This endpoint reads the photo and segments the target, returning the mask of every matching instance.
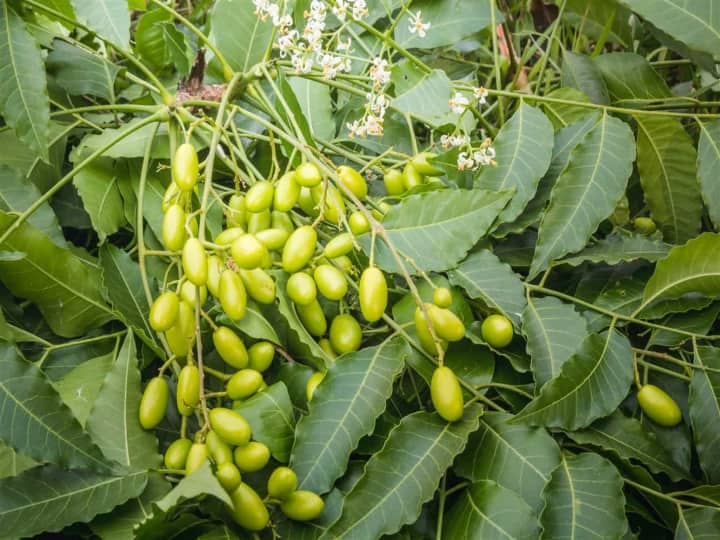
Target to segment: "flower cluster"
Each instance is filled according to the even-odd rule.
[[[494,159],[496,155],[495,149],[491,146],[491,139],[485,138],[478,148],[472,149],[466,152],[459,152],[457,163],[459,170],[474,170],[481,166],[496,166],[497,162]]]
[[[447,150],[452,147],[459,147],[469,145],[470,141],[469,136],[457,134],[451,135],[443,134],[440,139],[440,143],[443,149]]]
[[[458,114],[462,114],[470,104],[470,101],[467,96],[457,91],[454,96],[449,100],[448,104],[453,113]],[[483,87],[473,88],[473,95],[477,102],[478,106],[485,105],[487,102],[488,91]]]

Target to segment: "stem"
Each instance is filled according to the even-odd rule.
[[[442,480],[439,493],[438,508],[438,513],[436,533],[436,540],[442,540],[442,533],[444,513],[445,506],[446,492],[446,481],[448,475],[444,474]]]

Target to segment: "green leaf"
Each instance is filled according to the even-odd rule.
[[[603,262],[612,265],[642,259],[647,261],[654,262],[667,256],[672,246],[663,242],[658,238],[639,235],[632,235],[619,233],[609,235],[574,255],[562,260],[561,263],[577,266],[585,262],[598,263]]]
[[[556,130],[566,127],[576,122],[582,118],[595,112],[593,108],[580,105],[583,103],[590,103],[590,99],[584,94],[575,88],[567,87],[561,88],[557,88],[546,94],[546,97],[565,101],[578,103],[577,105],[560,102],[548,101],[543,101],[541,104],[548,118],[549,118]]]
[[[537,109],[522,102],[519,108],[501,129],[493,143],[497,156],[498,167],[484,167],[475,183],[475,187],[492,191],[515,189],[513,197],[498,218],[499,223],[511,222],[517,218],[535,194],[540,180],[549,168],[553,149],[553,130],[552,125],[545,115]]]
[[[463,288],[471,298],[482,300],[488,307],[501,313],[512,321],[515,327],[519,327],[521,314],[526,304],[524,286],[518,275],[513,272],[510,266],[502,262],[489,250],[480,250],[470,255],[454,269],[448,272],[448,276],[452,284]]]
[[[88,329],[103,324],[111,318],[112,314],[100,295],[100,272],[92,263],[78,257],[68,250],[59,248],[45,235],[27,223],[23,223],[0,247],[5,250],[26,252],[27,256],[21,260],[9,262],[0,262],[0,278],[14,295],[33,301],[38,307],[53,331],[62,337],[73,337],[84,334]],[[0,231],[5,231],[15,219],[10,215],[0,212]]]
[[[114,359],[114,350],[113,352],[84,361],[75,367],[59,380],[53,383],[53,385],[63,401],[71,410],[76,419],[84,426],[102,386],[106,375],[111,369]]]
[[[285,384],[281,382],[277,382],[236,406],[235,410],[241,413],[251,425],[253,439],[263,443],[270,449],[274,458],[280,462],[285,463],[289,460],[294,437],[295,425],[295,417],[291,400]]]
[[[526,504],[538,511],[541,509],[543,502],[541,494],[553,471],[560,462],[560,450],[557,444],[544,428],[531,427],[523,424],[515,425],[508,423],[512,416],[506,413],[491,412],[484,415],[480,422],[480,429],[470,436],[466,450],[456,461],[454,468],[457,474],[474,482],[482,480],[491,480],[510,490],[520,493]]]
[[[671,36],[687,45],[692,49],[707,52],[716,56],[720,54],[720,13],[717,9],[713,10],[714,0],[625,0],[626,4],[634,11]]]
[[[671,243],[682,243],[696,235],[701,225],[702,203],[696,176],[696,152],[692,141],[679,120],[665,117],[643,115],[636,118],[638,129],[637,152],[637,163],[644,194],[652,217],[662,232],[665,240]]]
[[[313,136],[321,139],[332,140],[335,136],[335,121],[333,117],[330,87],[319,82],[297,77],[289,77],[287,81],[295,95],[299,105],[307,121]]]
[[[426,272],[447,270],[459,262],[473,245],[486,234],[489,228],[511,197],[511,192],[491,192],[484,190],[443,190],[409,196],[389,210],[383,221],[389,240],[399,253],[413,260],[416,265]],[[397,273],[401,270],[384,240],[378,237],[375,243],[375,263],[384,270]],[[369,253],[371,242],[370,233],[357,237],[365,253]],[[408,267],[409,273],[416,273],[412,267]]]
[[[564,363],[579,351],[582,342],[589,334],[586,321],[572,306],[552,297],[545,297],[541,298],[529,297],[522,319],[523,331],[527,339],[527,351],[532,360],[532,369],[537,389],[541,388],[548,381],[558,376]]]
[[[11,345],[1,345],[0,350],[0,438],[19,452],[37,460],[57,464],[63,467],[76,468],[87,467],[107,474],[112,468],[105,460],[97,447],[73,416],[68,407],[63,404],[58,394],[41,371],[34,365],[21,359]]]
[[[32,536],[44,532],[56,532],[76,522],[87,522],[97,515],[107,512],[142,492],[147,482],[147,473],[143,471],[130,473],[124,476],[107,476],[88,471],[69,471],[48,465],[28,470],[16,477],[0,480],[0,529],[12,537],[21,537]]]
[[[435,413],[419,412],[404,417],[398,426],[392,430],[384,447],[367,462],[362,476],[346,496],[340,518],[321,538],[326,539],[342,537],[349,540],[375,538],[398,531],[404,524],[414,522],[420,513],[422,504],[432,498],[442,476],[453,460],[464,449],[469,434],[477,429],[480,407],[475,404],[466,407],[462,420],[449,424]]]
[[[136,118],[117,128],[105,128],[101,133],[86,135],[70,154],[70,160],[77,164],[91,153],[100,149],[130,130],[134,129],[136,124],[142,121],[142,118]],[[149,141],[156,129],[156,125],[150,124],[138,129],[109,148],[102,155],[109,158],[140,158],[144,156]],[[167,160],[170,153],[169,140],[166,127],[162,125],[157,129],[157,133],[153,139],[150,154],[150,158]],[[197,150],[205,146],[193,137],[192,142]]]
[[[125,251],[107,242],[100,248],[99,259],[102,270],[102,280],[104,295],[113,307],[120,320],[133,329],[143,341],[162,357],[163,353],[156,340],[154,331],[149,327],[148,316],[150,307],[144,290],[140,268]],[[157,293],[154,284],[150,281],[151,294]]]
[[[608,90],[606,84],[598,67],[591,57],[584,55],[574,53],[566,50],[563,54],[562,75],[562,85],[565,87],[571,87],[577,89],[590,98],[591,102],[607,106],[610,102]]]
[[[137,353],[132,331],[128,331],[113,366],[104,379],[101,392],[95,402],[87,423],[88,432],[107,458],[121,464],[131,470],[147,469],[159,466],[161,461],[159,456],[157,439],[152,433],[142,429],[138,420],[141,395],[141,378],[137,363]]]
[[[617,52],[618,53],[602,54],[594,58],[594,62],[599,69],[607,85],[610,95],[614,102],[640,101],[638,102],[655,101],[673,96],[666,83],[653,68],[646,58],[635,53]],[[629,106],[624,102],[622,106]]]
[[[692,423],[696,449],[698,454],[700,463],[709,483],[714,484],[720,483],[720,464],[717,459],[718,449],[720,445],[720,373],[713,371],[709,371],[703,368],[720,369],[720,349],[707,346],[696,346],[694,350],[694,359],[695,367],[690,384],[689,409],[689,415]]]
[[[572,28],[582,28],[582,32],[597,42],[607,36],[608,40],[613,41],[624,47],[631,47],[633,36],[630,22],[631,12],[617,0],[567,0],[565,6],[565,13],[563,17]]]
[[[9,446],[0,439],[0,479],[16,476],[29,469],[37,465],[37,461],[16,452]]]
[[[55,81],[59,86],[70,94],[79,96],[86,95],[96,96],[109,102],[113,102],[115,97],[114,86],[120,67],[106,60],[98,54],[93,54],[82,48],[70,44],[61,40],[55,40],[52,49],[47,58],[47,69],[54,77]]]
[[[489,538],[538,539],[539,527],[536,514],[517,493],[490,481],[480,481],[463,490],[457,501],[450,509],[444,519],[444,528],[443,533],[445,538],[481,540]]]
[[[163,9],[156,8],[145,13],[139,17],[134,35],[135,41],[135,50],[140,57],[151,66],[157,69],[161,68],[167,64],[169,60],[169,54],[167,44],[163,27],[165,22],[172,21],[172,15]]]
[[[8,2],[3,2],[0,8],[0,113],[7,124],[13,128],[19,139],[40,155],[44,162],[48,162],[48,137],[50,117],[50,107],[47,93],[45,71],[40,49],[27,30],[23,21],[12,9]]]
[[[720,535],[720,511],[714,508],[684,508],[678,505],[679,515],[674,540],[695,540],[706,539],[710,540],[716,538]]]
[[[71,0],[78,19],[86,24],[96,34],[125,50],[129,50],[130,32],[130,18],[127,0]]]
[[[123,203],[118,185],[119,177],[128,173],[123,163],[115,163],[110,160],[96,159],[78,172],[72,180],[78,191],[84,206],[90,217],[93,227],[97,231],[100,243],[104,243],[105,237],[118,231],[126,222],[123,207]]]
[[[621,538],[629,527],[624,512],[625,498],[623,492],[623,480],[615,467],[607,460],[594,453],[584,453],[576,456],[563,455],[560,464],[553,473],[544,493],[546,505],[540,516],[540,521],[543,528],[542,538],[554,539],[595,537],[602,538]]]
[[[568,436],[577,443],[592,445],[611,452],[625,460],[636,460],[646,466],[654,473],[665,473],[672,479],[676,481],[687,477],[688,473],[675,463],[670,455],[652,433],[645,430],[641,422],[634,418],[625,417],[619,410],[609,416],[596,421],[586,428],[579,431],[567,432]]]
[[[531,277],[547,267],[554,260],[566,254],[575,252],[584,247],[592,234],[603,220],[611,215],[624,193],[635,156],[631,131],[628,125],[622,121],[604,114],[596,126],[587,134],[582,143],[575,147],[570,156],[570,162],[558,178],[552,192],[549,206],[540,225],[537,245],[530,272]]]
[[[295,521],[288,518],[282,519],[277,522],[277,528],[280,535],[283,540],[316,540],[337,520],[340,515],[343,502],[343,493],[336,488],[324,497],[324,509],[322,514],[317,518],[311,521],[303,522]]]
[[[224,325],[234,327],[241,331],[248,336],[260,340],[266,340],[276,344],[281,344],[280,340],[274,327],[263,315],[258,305],[250,299],[246,309],[246,314],[241,320],[237,321],[231,319],[222,312],[217,320]]]
[[[700,133],[698,145],[698,154],[697,169],[702,197],[708,210],[709,217],[716,228],[720,227],[720,184],[716,181],[720,173],[720,119],[709,123],[698,122]]]
[[[330,491],[334,483],[344,472],[351,454],[362,437],[373,432],[376,420],[385,410],[387,401],[392,394],[394,380],[403,369],[407,344],[402,338],[396,337],[373,347],[369,347],[346,355],[331,365],[309,404],[309,411],[297,424],[290,466],[297,473],[300,487],[322,494]]]
[[[536,398],[532,401],[514,418],[512,422],[527,422],[533,425],[542,425],[574,430],[587,426],[597,419],[608,415],[617,408],[628,393],[633,377],[631,348],[627,337],[612,329],[602,334],[590,334],[582,343],[578,352],[563,364],[559,375],[545,384]]]
[[[178,30],[172,22],[168,22],[161,25],[162,27],[167,48],[171,63],[175,66],[179,75],[186,76],[189,74],[192,64],[194,54],[186,35],[182,31]]]
[[[412,2],[412,14],[420,12],[422,21],[432,23],[424,38],[410,31],[411,17],[409,12],[404,13],[394,31],[395,40],[402,46],[406,48],[421,48],[426,49],[456,44],[459,40],[471,34],[478,32],[492,23],[491,2],[479,2],[475,0],[420,0]],[[496,9],[495,18],[496,25],[503,22],[503,14]]]
[[[233,69],[237,71],[246,72],[256,64],[262,61],[271,44],[274,29],[270,19],[263,20],[255,14],[255,9],[251,0],[218,0],[215,4],[210,15],[212,30],[210,36],[211,40],[223,54]]]
[[[704,233],[684,244],[672,249],[667,257],[659,261],[652,276],[647,283],[643,296],[643,308],[658,300],[678,298],[687,294],[696,293],[713,298],[720,295],[720,260],[716,255],[720,245],[720,234],[710,233]]]

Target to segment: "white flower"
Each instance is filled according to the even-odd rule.
[[[473,159],[468,157],[467,152],[461,152],[458,156],[457,163],[458,169],[461,170],[472,169],[475,167],[475,163]]]
[[[312,69],[313,65],[313,61],[310,57],[304,56],[296,52],[291,55],[291,62],[297,73],[309,73]]]
[[[383,94],[378,94],[368,93],[366,97],[367,99],[369,109],[374,113],[381,117],[383,117],[389,105],[389,99]]]
[[[378,136],[382,136],[383,132],[383,118],[378,116],[368,115],[365,121],[366,130],[368,135]]]
[[[430,29],[432,23],[424,23],[421,19],[421,12],[419,9],[416,13],[408,12],[410,17],[410,21],[409,30],[411,34],[417,33],[420,38],[426,37],[426,31]]]
[[[387,70],[388,62],[380,57],[375,57],[372,62],[373,66],[370,68],[369,73],[370,77],[373,81],[375,87],[379,87],[383,86],[389,82],[391,74],[389,70]]]
[[[496,154],[494,148],[490,146],[488,146],[473,152],[473,158],[475,162],[479,165],[488,166],[494,164],[494,159]]]
[[[355,0],[354,2],[352,15],[354,19],[360,19],[368,15],[369,13],[366,2],[365,0]]]
[[[350,138],[357,136],[364,137],[366,134],[366,129],[364,123],[356,119],[354,122],[346,124],[349,131]]]
[[[344,71],[349,72],[351,68],[351,62],[349,58],[345,58],[327,53],[320,55],[319,62],[323,69],[323,77],[327,79],[334,79],[338,73]]]
[[[464,145],[469,144],[470,140],[467,135],[442,135],[440,139],[440,143],[443,148],[447,149],[451,147],[459,147]]]
[[[460,114],[464,112],[466,108],[469,104],[468,98],[458,92],[449,101],[449,105],[453,113]]]
[[[349,36],[346,41],[342,41],[338,36],[336,47],[335,46],[336,51],[347,51],[351,48],[352,40]]]
[[[479,105],[483,105],[487,103],[486,99],[488,95],[488,92],[484,87],[474,88],[473,92],[477,100]]]
[[[345,0],[336,0],[335,5],[332,9],[332,11],[337,18],[341,21],[345,21],[346,15],[347,15],[348,5]]]

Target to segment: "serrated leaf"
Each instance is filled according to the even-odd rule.
[[[638,128],[637,151],[637,163],[644,194],[653,219],[663,233],[665,240],[671,243],[681,243],[696,235],[701,225],[702,204],[696,176],[696,150],[690,138],[678,119],[643,115],[636,118]]]
[[[176,67],[178,74],[182,76],[187,76],[190,71],[193,59],[193,51],[189,43],[186,35],[181,31],[171,22],[161,24],[170,60],[172,64]]]
[[[606,286],[592,301],[593,305],[604,310],[623,315],[630,315],[641,305],[642,295],[646,280],[641,278],[627,277],[616,280],[610,280]],[[611,321],[609,316],[600,312],[589,309],[582,314],[588,320],[590,331],[598,332],[608,327]]]
[[[709,483],[714,484],[720,483],[720,464],[717,459],[718,451],[720,447],[720,373],[704,369],[720,369],[720,349],[707,346],[695,346],[694,351],[694,362],[695,366],[690,384],[689,407],[689,415],[692,423],[695,445],[701,466]]]
[[[141,15],[138,19],[134,34],[135,45],[134,50],[140,57],[152,67],[159,70],[169,62],[169,53],[162,24],[172,20],[172,14],[162,9],[153,9]]]
[[[575,252],[583,248],[600,223],[611,214],[624,193],[635,156],[631,131],[628,125],[622,121],[604,114],[596,125],[572,152],[567,166],[558,178],[551,195],[550,202],[539,228],[537,245],[529,276],[534,276],[549,265],[552,261],[566,254]]]
[[[479,405],[474,404],[466,407],[462,420],[454,423],[447,422],[434,413],[418,412],[404,417],[398,426],[392,430],[384,447],[368,461],[363,474],[345,498],[341,517],[320,538],[328,540],[332,538],[360,539],[375,538],[398,531],[404,524],[414,522],[420,513],[422,504],[431,499],[445,470],[451,465],[454,457],[462,451],[466,444],[468,435],[478,428]]]
[[[651,432],[646,431],[637,419],[624,416],[621,412],[617,411],[607,417],[597,420],[585,429],[566,433],[576,443],[592,445],[614,453],[619,457],[625,460],[635,460],[646,466],[654,473],[665,473],[672,479],[676,481],[687,477],[688,473],[675,463],[672,458]]]
[[[526,425],[513,425],[508,422],[513,416],[506,413],[493,412],[485,414],[481,419],[479,430],[471,434],[465,452],[457,458],[454,468],[457,474],[474,482],[482,480],[491,480],[510,490],[519,493],[528,505],[538,511],[543,506],[541,494],[553,471],[560,462],[560,451],[557,444],[544,428],[531,427]]]
[[[0,440],[0,479],[16,476],[20,474],[24,471],[36,466],[37,462],[33,459],[16,452],[9,446],[4,441]]]
[[[80,170],[72,180],[83,202],[84,207],[90,217],[93,227],[97,231],[100,243],[104,243],[105,237],[116,232],[126,223],[121,195],[118,186],[119,177],[127,173],[123,163],[114,163],[109,160],[97,159]]]
[[[590,334],[582,343],[578,352],[563,364],[559,375],[545,384],[537,397],[515,416],[513,422],[527,422],[533,425],[542,425],[573,430],[587,426],[595,420],[608,415],[617,408],[627,394],[633,378],[632,363],[632,351],[627,337],[612,329],[602,334]]]
[[[100,293],[100,273],[98,268],[68,250],[59,248],[44,234],[27,223],[23,223],[0,247],[5,250],[26,252],[27,256],[21,260],[0,262],[0,278],[14,295],[31,300],[37,305],[53,332],[64,337],[73,337],[84,334],[88,329],[103,324],[113,317]],[[0,231],[5,231],[14,220],[13,216],[0,211]]]
[[[160,465],[157,439],[152,433],[142,429],[138,420],[141,395],[141,379],[138,367],[133,331],[128,331],[111,369],[105,377],[101,391],[87,420],[87,428],[95,443],[99,446],[106,457],[132,470],[148,469]]]
[[[697,172],[702,196],[710,218],[716,228],[720,227],[720,184],[716,181],[720,174],[720,119],[709,123],[698,122],[700,133],[698,148]]]
[[[541,537],[553,540],[590,537],[609,538],[621,538],[629,527],[624,512],[625,498],[623,492],[623,480],[615,467],[607,460],[594,453],[584,453],[576,456],[563,455],[560,464],[554,472],[544,492],[546,504],[539,518],[544,531]]]
[[[713,508],[684,508],[678,504],[679,515],[674,537],[674,540],[697,540],[706,539],[711,540],[720,536],[720,511]]]
[[[391,243],[400,254],[413,260],[416,265],[426,272],[447,270],[459,262],[473,245],[486,234],[489,228],[510,199],[511,191],[493,193],[485,190],[443,190],[410,196],[391,208],[386,215],[383,224]],[[397,273],[401,270],[385,242],[378,236],[375,243],[375,263],[384,270]],[[357,238],[364,251],[369,254],[371,243],[371,234],[364,234]],[[406,264],[409,273],[415,273],[415,269]]]
[[[251,425],[253,439],[263,443],[269,448],[274,458],[283,464],[288,462],[294,438],[295,422],[295,417],[291,400],[286,387],[282,382],[277,382],[236,406],[235,410],[241,413]]]
[[[261,61],[270,47],[274,29],[271,20],[261,18],[255,14],[255,9],[251,0],[218,0],[215,4],[210,15],[212,30],[210,38],[223,53],[228,62],[236,71],[245,72]]]
[[[319,82],[297,77],[289,77],[287,81],[295,95],[313,136],[321,139],[332,140],[335,136],[335,122],[332,111],[332,102],[330,94],[330,87]]]
[[[55,82],[64,90],[73,95],[90,95],[98,97],[110,102],[114,101],[115,94],[114,89],[115,79],[120,71],[120,67],[106,60],[98,54],[93,54],[82,48],[70,44],[61,40],[54,40],[52,50],[47,57],[47,69],[54,77]]]
[[[224,325],[234,327],[241,331],[248,336],[260,340],[266,340],[276,344],[280,344],[280,340],[274,327],[264,316],[258,305],[253,301],[249,299],[246,311],[246,315],[240,320],[236,321],[229,318],[222,312],[218,314],[218,322]]]
[[[444,518],[443,537],[452,539],[483,540],[489,538],[536,539],[540,530],[536,514],[518,494],[492,481],[480,481],[463,490],[458,499]]]
[[[84,426],[99,393],[106,375],[111,368],[114,360],[114,351],[107,354],[81,362],[59,380],[52,384],[63,401],[71,410],[76,419]]]
[[[498,218],[498,223],[511,222],[517,218],[535,194],[540,180],[548,169],[553,151],[553,126],[541,111],[522,102],[520,107],[503,126],[494,140],[493,145],[496,151],[498,167],[484,167],[474,184],[476,188],[498,191],[514,189],[514,195]]]
[[[15,12],[7,1],[0,4],[0,111],[6,123],[13,128],[19,139],[25,143],[41,156],[46,163],[49,159],[48,148],[48,137],[50,118],[50,107],[47,93],[45,72],[40,49],[27,30],[23,21]]]
[[[124,50],[129,50],[130,32],[130,16],[126,0],[71,0],[78,19],[85,23],[91,30]]]
[[[527,351],[532,360],[532,369],[537,389],[541,388],[546,382],[558,376],[564,363],[578,351],[582,342],[589,335],[586,321],[572,306],[552,297],[535,298],[529,297],[522,319],[523,332],[527,340]]]
[[[403,369],[407,345],[402,338],[396,337],[373,347],[369,347],[346,355],[331,365],[309,404],[309,411],[297,424],[290,466],[297,474],[300,487],[322,494],[329,491],[335,482],[344,472],[350,455],[362,437],[372,433],[377,417],[385,411],[387,401],[392,394],[394,380]]]
[[[709,332],[720,312],[720,304],[716,304],[705,307],[707,299],[699,298],[699,303],[692,299],[685,302],[681,299],[670,301],[673,309],[677,309],[678,313],[673,313],[660,321],[661,325],[678,330],[704,335]],[[654,346],[675,347],[690,339],[690,336],[669,330],[655,328],[645,346],[649,348]]]
[[[526,303],[523,283],[517,274],[513,272],[510,266],[502,262],[489,250],[481,250],[470,255],[454,269],[448,272],[449,279],[452,284],[463,288],[471,298],[480,299],[489,307],[498,311],[510,319],[516,328],[519,327],[520,317]]]
[[[628,52],[618,52],[607,54],[602,54],[594,58],[595,64],[599,69],[605,81],[610,94],[614,102],[637,101],[641,102],[654,101],[672,97],[672,93],[666,83],[653,68],[646,58],[637,54]]]
[[[571,87],[577,89],[590,98],[593,103],[604,105],[608,105],[610,102],[608,90],[606,84],[598,67],[591,57],[568,51],[563,52],[562,75],[562,85],[565,87]]]
[[[667,256],[672,246],[657,238],[639,235],[617,234],[611,234],[588,247],[575,255],[562,260],[561,263],[577,266],[585,262],[598,263],[602,262],[613,265],[623,262],[628,262],[640,259],[654,262]]]
[[[84,431],[67,406],[63,404],[58,394],[42,372],[34,365],[20,358],[12,346],[6,344],[0,346],[0,438],[18,451],[38,461],[51,463],[70,468],[88,468],[108,474],[113,468],[103,457],[98,448]]]
[[[44,532],[56,532],[73,523],[90,521],[96,515],[107,512],[142,492],[147,482],[147,472],[142,471],[130,473],[124,476],[109,476],[82,470],[71,471],[60,469],[51,465],[29,469],[17,477],[0,480],[0,530],[12,537],[21,537],[32,536]]]

